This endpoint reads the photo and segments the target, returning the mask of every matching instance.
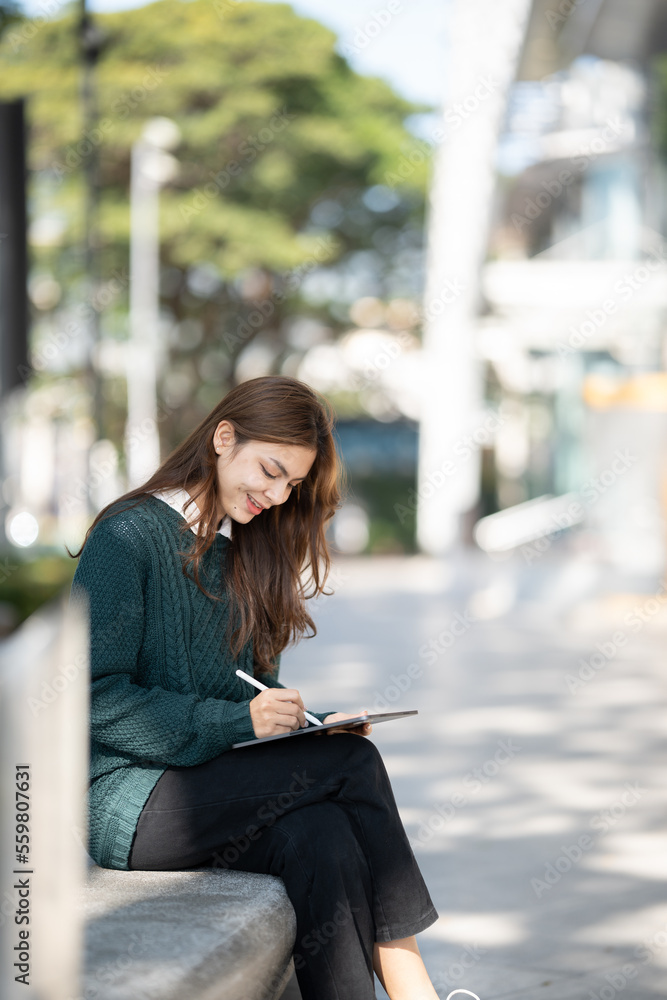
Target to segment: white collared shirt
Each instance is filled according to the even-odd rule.
[[[190,498],[188,493],[184,489],[177,488],[165,490],[152,494],[157,498],[165,502],[185,518],[190,526],[197,515],[191,504],[186,513],[185,505]],[[229,515],[225,515],[220,526],[216,533],[222,534],[231,539],[232,531],[232,522]],[[197,531],[193,527],[192,531]]]

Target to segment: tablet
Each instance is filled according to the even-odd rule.
[[[302,728],[279,734],[233,744],[234,749],[281,739],[300,736],[317,734],[333,728],[354,728],[366,723],[374,724],[401,718],[417,715],[419,710],[408,710],[399,712],[362,715],[338,722],[324,723],[319,726],[311,724],[306,728]]]

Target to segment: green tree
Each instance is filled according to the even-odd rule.
[[[18,3],[13,0],[3,0],[0,3],[0,35],[12,24],[17,23],[21,18],[21,11]]]
[[[76,7],[70,7],[58,19],[9,25],[0,42],[0,100],[21,94],[29,97],[32,210],[47,232],[35,237],[34,261],[66,290],[51,316],[65,325],[80,289],[83,212],[82,174],[92,148],[99,149],[101,193],[99,237],[104,297],[103,329],[107,337],[123,339],[126,333],[130,149],[148,119],[161,114],[175,120],[181,131],[178,176],[161,193],[162,302],[167,320],[170,361],[163,391],[169,415],[162,426],[167,448],[210,408],[234,379],[237,365],[251,343],[262,344],[269,370],[292,370],[308,344],[307,334],[294,335],[295,318],[316,323],[320,336],[335,336],[347,322],[345,289],[358,288],[356,294],[409,295],[416,292],[428,158],[404,124],[407,116],[421,109],[398,97],[384,81],[357,75],[335,50],[335,35],[317,22],[297,16],[289,5],[223,0],[159,0],[148,7],[94,18],[106,38],[97,72],[99,119],[96,129],[81,134],[80,79]],[[107,382],[110,424],[122,440],[123,386],[121,378]],[[408,169],[397,172],[409,152],[417,150]],[[317,268],[318,283],[308,276]]]

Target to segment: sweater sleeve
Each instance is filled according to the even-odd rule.
[[[92,739],[109,751],[162,764],[188,766],[204,762],[230,748],[233,743],[254,738],[248,700],[236,702],[215,698],[200,700],[197,695],[172,692],[158,686],[147,688],[137,682],[137,665],[144,632],[144,587],[150,558],[136,538],[125,536],[111,525],[113,518],[95,525],[81,555],[74,577],[70,599],[73,604],[82,603],[88,615],[90,635],[91,691],[90,723]]]

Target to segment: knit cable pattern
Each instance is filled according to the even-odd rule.
[[[90,629],[91,695],[90,719],[91,733],[89,815],[90,853],[100,866],[126,868],[133,835],[144,802],[167,765],[194,766],[230,749],[232,743],[254,738],[248,703],[253,696],[234,674],[237,666],[252,674],[252,647],[250,643],[236,659],[221,641],[229,612],[228,602],[213,602],[184,576],[178,550],[184,547],[179,528],[183,518],[163,502],[149,496],[132,510],[117,510],[93,529],[82,553],[74,576],[70,600],[85,607]],[[222,547],[230,541],[220,534],[207,554],[207,566],[221,565]],[[210,641],[191,643],[200,625],[212,633]]]

